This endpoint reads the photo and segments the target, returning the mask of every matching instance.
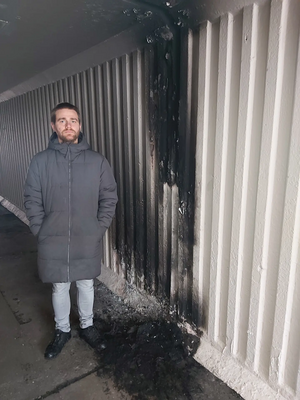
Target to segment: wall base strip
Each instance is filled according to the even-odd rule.
[[[217,377],[242,396],[246,400],[293,400],[297,398],[282,388],[282,394],[272,389],[267,382],[264,381],[246,368],[230,355],[227,355],[221,352],[212,346],[205,334],[201,339],[200,347],[194,357],[196,361],[202,365]]]
[[[14,214],[23,222],[27,225],[29,226],[29,222],[25,214],[25,212],[20,209],[16,206],[0,195],[0,204],[5,208]]]

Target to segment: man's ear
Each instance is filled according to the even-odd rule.
[[[53,123],[51,121],[51,126],[53,131],[55,131],[55,127]]]

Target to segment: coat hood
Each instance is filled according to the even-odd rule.
[[[87,141],[86,138],[82,132],[81,131],[78,138],[78,142],[77,144],[71,143],[59,143],[57,133],[55,132],[54,131],[49,140],[48,148],[54,150],[61,152],[65,157],[68,153],[70,151],[73,156],[75,157],[82,151],[87,150],[91,147],[90,146]]]

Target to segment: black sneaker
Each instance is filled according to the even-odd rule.
[[[96,326],[90,326],[84,329],[80,328],[79,331],[79,336],[89,344],[92,348],[105,349],[106,345],[102,342],[102,338],[99,332],[95,327]]]
[[[56,331],[55,329],[55,334],[54,338],[47,347],[44,355],[46,359],[52,359],[56,357],[61,351],[66,343],[70,340],[71,336],[71,332],[64,332],[58,329]]]

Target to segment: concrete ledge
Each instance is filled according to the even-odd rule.
[[[25,214],[25,212],[20,209],[16,206],[0,195],[0,204],[15,215],[23,222],[27,225],[29,226],[29,222]]]
[[[282,388],[280,391],[276,391],[271,388],[267,382],[265,382],[253,372],[249,370],[230,355],[215,349],[205,334],[201,339],[201,343],[197,352],[193,358],[217,377],[242,396],[246,400],[296,400],[296,397],[292,395]]]

